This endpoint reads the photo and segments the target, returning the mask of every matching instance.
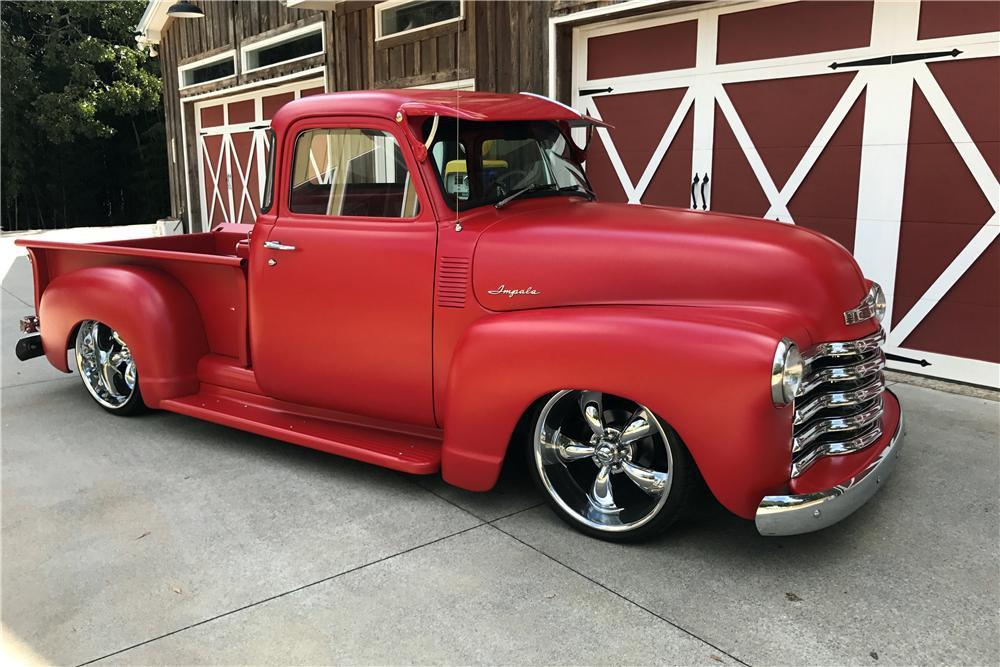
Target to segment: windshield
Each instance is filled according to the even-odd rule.
[[[453,118],[441,118],[429,151],[445,199],[452,208],[460,211],[500,202],[512,194],[525,190],[523,197],[532,197],[579,193],[589,197],[590,188],[581,165],[572,158],[568,140],[554,123],[546,122],[483,122],[463,121],[457,124]],[[430,132],[431,119],[424,126],[425,136]]]

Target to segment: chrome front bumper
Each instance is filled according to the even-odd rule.
[[[901,413],[899,422],[890,443],[874,461],[863,471],[843,484],[815,493],[800,495],[777,495],[764,497],[756,511],[755,522],[759,533],[766,536],[779,536],[799,534],[820,530],[840,521],[858,509],[870,499],[895,468],[902,446],[903,418]]]

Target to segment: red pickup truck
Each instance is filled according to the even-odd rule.
[[[207,233],[111,243],[73,244],[24,240],[33,264],[37,316],[24,318],[18,357],[44,356],[66,373],[71,349],[87,391],[107,411],[125,416],[147,408],[167,410],[414,474],[434,474],[461,488],[485,492],[494,485],[505,456],[526,456],[529,470],[559,516],[587,534],[610,540],[639,539],[662,531],[680,515],[702,478],[719,502],[769,536],[802,533],[832,525],[868,501],[893,468],[901,446],[901,411],[883,379],[882,290],[864,277],[849,252],[825,236],[788,224],[691,210],[598,203],[581,166],[597,121],[541,96],[429,91],[379,91],[312,96],[286,105],[273,117],[261,214],[254,226],[222,225]]]

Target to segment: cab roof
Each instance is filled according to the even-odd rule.
[[[509,94],[444,90],[408,89],[402,90],[352,91],[308,96],[286,104],[276,113],[272,126],[283,127],[296,118],[317,115],[363,115],[376,116],[394,120],[398,111],[409,117],[437,115],[471,121],[508,121],[521,120],[562,121],[574,126],[596,125],[608,126],[601,121],[579,113],[570,107],[552,99],[529,93]]]

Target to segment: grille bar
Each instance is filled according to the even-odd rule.
[[[819,343],[804,355],[804,376],[795,403],[792,439],[792,477],[798,477],[822,457],[853,453],[871,445],[881,436],[882,399],[885,383],[882,371],[886,363],[881,347],[886,335],[881,331],[853,341]]]

